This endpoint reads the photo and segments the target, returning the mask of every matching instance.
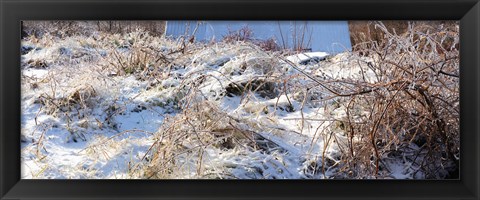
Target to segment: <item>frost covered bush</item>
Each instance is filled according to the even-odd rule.
[[[353,62],[367,67],[359,72],[362,78],[355,80],[336,81],[325,85],[346,111],[346,116],[342,124],[348,138],[344,145],[343,161],[345,166],[343,178],[365,178],[382,176],[381,172],[387,170],[390,162],[396,157],[403,156],[403,163],[408,166],[403,170],[415,178],[458,178],[460,152],[459,107],[459,70],[458,25],[456,31],[448,31],[444,29],[431,32],[425,31],[411,22],[406,33],[400,35],[389,31],[381,22],[377,22],[375,26],[377,31],[382,31],[384,35],[385,45],[378,45],[375,41],[359,44],[357,55]],[[374,80],[368,80],[365,76],[367,70],[374,73]],[[365,61],[363,55],[368,55],[369,60]]]

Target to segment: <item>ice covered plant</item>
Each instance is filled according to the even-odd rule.
[[[339,80],[328,82],[321,81],[322,86],[331,93],[331,97],[336,99],[346,111],[346,119],[344,125],[348,140],[344,143],[345,151],[342,162],[349,167],[345,171],[343,176],[350,178],[381,177],[385,176],[381,171],[390,171],[389,167],[394,157],[403,157],[403,162],[407,167],[403,170],[415,178],[458,178],[460,144],[459,137],[459,68],[458,25],[456,31],[449,31],[442,27],[426,28],[409,22],[407,32],[400,34],[388,31],[384,24],[376,21],[375,26],[376,30],[384,33],[383,43],[380,45],[375,41],[359,44],[357,53],[350,63],[359,65],[359,80]],[[374,74],[373,79],[368,77],[368,73]]]

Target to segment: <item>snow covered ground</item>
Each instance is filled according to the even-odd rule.
[[[193,118],[192,111],[196,105],[205,109],[212,107],[213,111],[197,111],[209,113],[221,113],[225,127],[215,127],[215,131],[241,127],[240,132],[255,133],[236,142],[245,142],[231,147],[218,147],[218,137],[210,144],[203,144],[200,158],[188,151],[176,154],[174,165],[184,162],[180,172],[169,172],[173,178],[214,178],[267,179],[340,178],[342,147],[347,138],[341,126],[333,126],[336,120],[345,116],[345,108],[336,105],[335,101],[327,100],[328,93],[280,58],[282,55],[264,52],[249,43],[224,44],[219,43],[206,46],[202,44],[192,44],[184,53],[175,51],[181,46],[178,42],[160,38],[145,37],[140,49],[156,51],[148,55],[157,58],[164,56],[165,64],[151,63],[137,71],[114,71],[135,59],[136,38],[143,38],[137,35],[115,36],[98,35],[91,38],[77,37],[58,38],[46,36],[42,39],[27,38],[21,45],[29,48],[22,54],[22,179],[126,179],[151,177],[145,171],[153,170],[160,156],[154,154],[164,148],[161,139],[168,132],[167,121],[192,117],[192,123],[211,123],[208,118]],[[373,72],[365,68],[366,75],[360,73],[360,67],[348,63],[350,52],[329,56],[323,52],[312,52],[288,56],[287,59],[296,64],[305,72],[319,79],[357,79],[363,76],[372,77]],[[416,178],[410,165],[393,158],[379,178]],[[188,123],[182,122],[182,127],[190,134],[178,143],[187,147],[201,144],[203,140],[192,136],[201,124],[190,130]],[[245,140],[254,138],[258,144],[250,146]],[[124,56],[124,61],[119,61],[118,56]],[[226,126],[232,122],[236,126]]]
[[[294,63],[306,65],[304,64],[313,64],[325,59],[329,54],[325,52],[304,52],[306,53],[294,54],[296,55],[287,56],[286,59],[287,59]]]

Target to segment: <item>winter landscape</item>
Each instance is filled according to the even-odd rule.
[[[182,35],[165,35],[168,22],[138,23],[114,22],[24,21],[22,31],[21,54],[21,172],[22,179],[458,179],[460,154],[459,105],[459,28],[457,22],[403,22],[381,21],[348,22],[351,47],[339,52],[317,51],[311,49],[309,35],[296,33],[288,46],[278,38],[258,39],[248,26],[231,30],[216,40],[203,41],[195,37],[196,27]]]

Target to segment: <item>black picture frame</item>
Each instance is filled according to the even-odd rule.
[[[113,0],[0,0],[1,23],[0,110],[0,199],[183,199],[388,199],[479,199],[479,190],[480,142],[479,138],[480,56],[480,5],[479,0],[301,0]],[[163,20],[167,19],[245,20],[449,20],[460,20],[461,56],[460,78],[461,100],[461,155],[460,180],[288,180],[85,180],[20,180],[20,20]]]

